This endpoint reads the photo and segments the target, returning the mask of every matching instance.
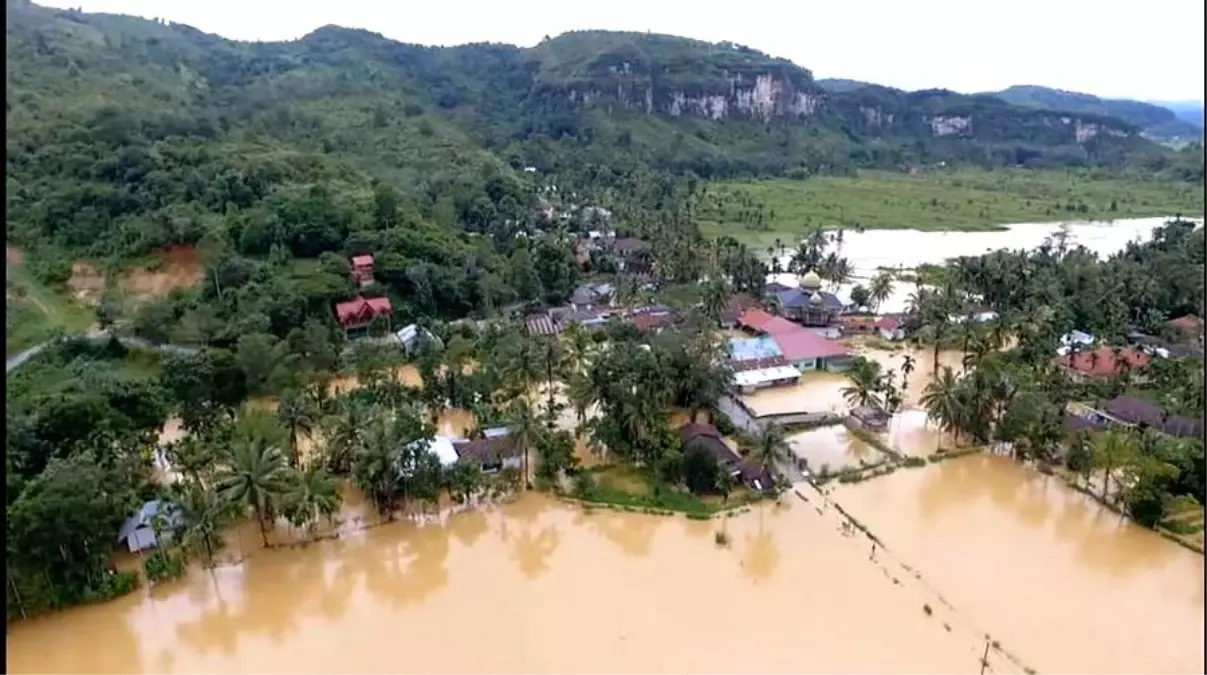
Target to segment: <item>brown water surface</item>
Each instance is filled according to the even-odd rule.
[[[243,565],[192,571],[188,578],[104,604],[75,609],[13,625],[8,638],[8,669],[18,672],[971,672],[979,657],[977,636],[959,626],[946,631],[939,616],[926,617],[920,606],[937,602],[909,581],[895,585],[867,556],[862,543],[837,535],[833,521],[796,500],[727,521],[701,522],[615,512],[589,514],[531,495],[520,502],[492,512],[472,511],[452,517],[446,525],[391,524],[363,531],[357,536],[290,549],[253,549]],[[711,533],[724,528],[732,544],[718,548]],[[995,672],[1010,672],[1004,663],[995,663]]]
[[[851,433],[844,425],[831,425],[793,434],[785,437],[789,447],[796,456],[807,460],[811,471],[820,472],[824,466],[830,472],[859,466],[861,462],[869,465],[885,459],[885,455]]]
[[[1001,456],[973,455],[918,469],[900,470],[888,477],[836,488],[834,497],[883,541],[893,555],[909,562],[961,612],[1040,672],[1145,673],[1202,673],[1204,648],[1204,558],[1120,518],[1056,479],[1039,474]]]

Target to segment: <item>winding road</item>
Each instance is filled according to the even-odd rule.
[[[108,331],[93,331],[88,333],[71,335],[46,341],[7,358],[6,363],[6,374],[10,373],[19,368],[56,342],[73,338],[86,338],[96,340],[108,338],[112,334]],[[188,355],[197,353],[197,348],[168,344],[157,345],[140,338],[117,335],[117,339],[126,347],[137,349],[154,349],[172,355]]]

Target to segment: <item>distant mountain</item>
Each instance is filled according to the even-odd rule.
[[[1151,139],[1164,142],[1177,141],[1184,142],[1202,139],[1202,109],[1200,103],[1198,123],[1181,118],[1169,107],[1128,99],[1104,99],[1093,95],[1030,85],[1017,85],[998,92],[987,93],[1013,105],[1080,114],[1094,114],[1117,118],[1135,125],[1141,129],[1143,134]]]
[[[848,92],[870,86],[877,86],[870,83],[862,81],[841,78],[825,78],[817,80],[817,84],[827,91],[837,93]]]
[[[1193,124],[1201,129],[1204,125],[1204,102],[1200,101],[1150,101],[1153,105],[1157,105],[1168,109],[1174,112],[1178,119]]]

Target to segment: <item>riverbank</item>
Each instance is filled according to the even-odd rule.
[[[1001,231],[1006,223],[1032,223],[1077,220],[1111,220],[1175,215],[1200,216],[1204,210],[1204,191],[1202,185],[1115,177],[1096,177],[1074,172],[1006,170],[962,170],[921,173],[917,175],[889,172],[861,172],[856,177],[820,176],[801,181],[784,179],[709,183],[700,201],[699,220],[702,232],[708,237],[727,235],[763,250],[777,241],[791,242],[817,227],[832,228],[841,223],[853,230],[856,223],[866,229],[910,229],[926,231]]]

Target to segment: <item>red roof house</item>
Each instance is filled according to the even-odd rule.
[[[750,330],[763,333],[765,325],[776,317],[761,309],[754,308],[744,311],[740,316],[738,320],[739,325]]]
[[[797,331],[771,335],[772,339],[778,344],[786,360],[791,363],[808,360],[819,359],[832,359],[848,357],[852,354],[842,345],[813,332],[797,327]]]
[[[1071,357],[1067,356],[1060,356],[1053,359],[1057,364],[1082,374],[1101,377],[1109,376],[1120,372],[1124,363],[1133,371],[1137,371],[1147,366],[1150,360],[1146,354],[1132,347],[1125,347],[1120,351],[1118,360],[1112,345],[1102,345],[1096,349],[1077,353]]]
[[[349,273],[351,280],[363,286],[371,285],[374,281],[373,272],[374,260],[372,256],[368,254],[351,256],[351,267]]]
[[[1204,331],[1204,320],[1194,315],[1187,315],[1168,321],[1167,324],[1183,332],[1192,336],[1198,336]]]
[[[786,335],[798,332],[808,332],[798,324],[781,317],[775,316],[765,324],[761,331],[773,337],[780,335]]]
[[[379,316],[389,318],[392,313],[392,307],[390,301],[387,297],[365,298],[358,296],[356,299],[335,304],[335,308],[337,320],[343,328],[348,329],[360,328],[367,325],[375,318]]]

